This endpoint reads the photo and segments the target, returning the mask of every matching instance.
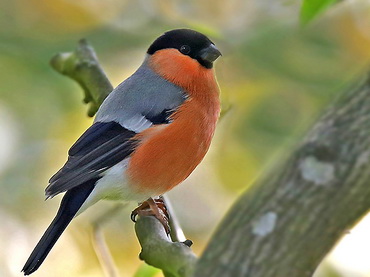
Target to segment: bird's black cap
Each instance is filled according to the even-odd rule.
[[[194,59],[198,60],[200,64],[207,68],[212,68],[213,64],[213,61],[217,59],[221,54],[215,46],[213,42],[206,36],[196,31],[189,29],[176,29],[167,32],[155,40],[149,48],[147,53],[151,55],[155,53],[156,51],[169,48],[173,48],[178,50],[185,55],[187,55]],[[208,55],[204,53],[208,51],[213,53]]]

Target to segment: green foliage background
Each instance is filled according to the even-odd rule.
[[[319,15],[319,14],[327,9],[332,5],[340,1],[341,0],[304,0],[302,4],[301,10],[300,17],[302,23],[305,24],[309,22]]]
[[[358,1],[355,7],[340,2],[328,11],[323,9],[336,1],[311,1],[280,1],[237,0],[183,1],[156,0],[150,1],[109,0],[105,1],[39,0],[0,1],[0,106],[0,276],[17,276],[31,250],[55,214],[60,198],[44,202],[43,190],[49,178],[65,162],[67,149],[93,120],[86,117],[86,108],[82,104],[82,91],[76,84],[53,71],[47,62],[56,53],[73,49],[80,38],[87,38],[95,48],[102,64],[112,82],[116,85],[130,75],[140,64],[151,41],[166,30],[182,27],[193,28],[209,35],[223,52],[223,56],[216,64],[218,80],[221,87],[223,108],[228,111],[220,121],[212,148],[202,164],[187,181],[170,193],[174,205],[188,237],[194,241],[195,252],[201,252],[217,223],[237,196],[244,191],[259,173],[279,162],[279,157],[294,147],[302,134],[324,106],[351,83],[364,68],[370,57],[369,14],[368,1]],[[80,276],[101,276],[102,272],[92,247],[90,222],[113,204],[99,203],[72,223],[39,271],[37,276]],[[122,276],[161,276],[157,271],[141,264],[137,257],[140,250],[129,217],[131,204],[105,226],[106,238]],[[300,22],[306,23],[315,17],[315,21],[303,28]]]

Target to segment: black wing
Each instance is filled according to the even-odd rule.
[[[70,149],[68,153],[69,155],[68,159],[64,166],[49,180],[49,184],[45,191],[48,198],[65,191],[80,185],[91,179],[99,178],[104,171],[118,163],[130,155],[133,151],[137,142],[130,139],[137,134],[123,127],[118,122],[96,122],[82,135]]]

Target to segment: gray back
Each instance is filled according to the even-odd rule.
[[[114,121],[120,123],[123,127],[136,132],[140,132],[151,126],[152,122],[145,117],[154,117],[166,110],[176,109],[186,98],[185,92],[179,87],[167,81],[150,69],[148,65],[148,56],[143,63],[133,75],[124,81],[115,88],[104,101],[99,109],[95,118],[95,122],[105,122]]]

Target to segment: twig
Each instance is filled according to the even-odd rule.
[[[97,218],[93,223],[93,246],[96,253],[99,261],[107,277],[118,277],[119,275],[118,271],[116,267],[113,259],[107,246],[101,226],[102,227],[109,220],[113,218],[125,205],[119,204],[114,207],[102,215]]]
[[[183,277],[192,276],[193,271],[197,258],[188,246],[181,242],[172,242],[167,235],[163,226],[156,218],[149,216],[139,217],[135,225],[135,230],[140,243],[142,247],[142,250],[139,257],[147,263],[161,269],[166,272],[166,276]]]
[[[77,47],[74,52],[60,53],[53,57],[50,62],[51,66],[58,72],[69,77],[78,82],[84,91],[84,103],[89,104],[88,115],[92,118],[104,100],[113,89],[113,87],[109,81],[104,71],[100,66],[94,49],[90,46],[86,40],[81,39]]]
[[[173,242],[183,242],[187,241],[187,240],[181,227],[176,216],[170,200],[168,196],[163,194],[162,198],[164,202],[167,209],[168,213],[170,216],[169,220],[170,230],[171,228],[170,235]]]

